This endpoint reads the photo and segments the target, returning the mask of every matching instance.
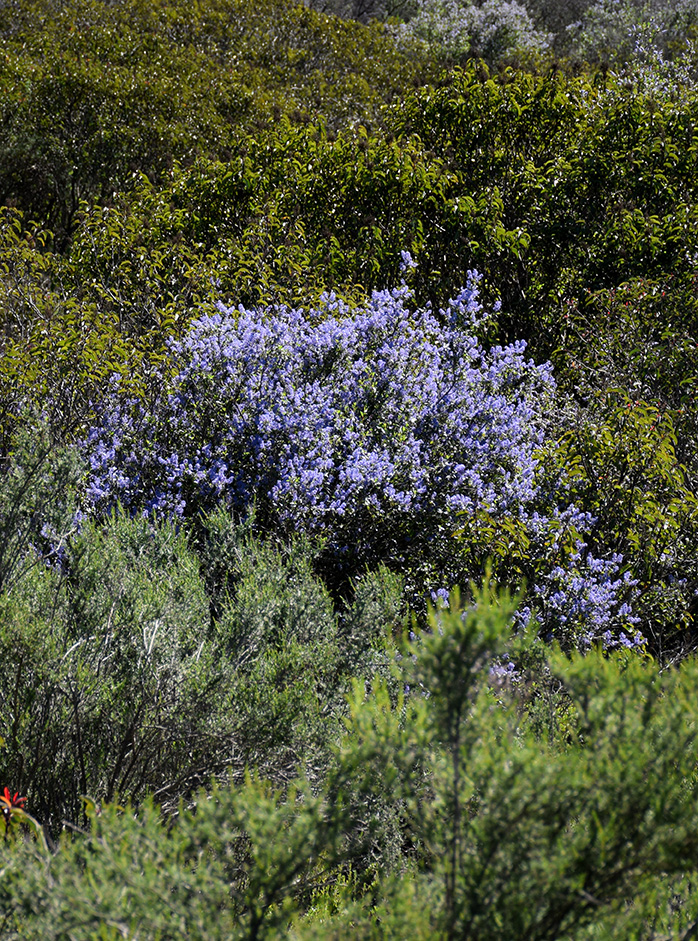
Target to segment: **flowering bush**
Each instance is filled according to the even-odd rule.
[[[486,352],[472,334],[483,316],[477,297],[477,277],[442,311],[410,310],[408,287],[374,294],[364,307],[352,310],[331,294],[316,309],[305,312],[283,308],[226,310],[197,320],[184,340],[170,344],[174,375],[152,407],[120,397],[118,383],[85,442],[91,470],[87,498],[98,511],[107,511],[119,502],[126,510],[191,517],[221,502],[244,513],[254,502],[260,521],[283,530],[322,534],[331,552],[352,555],[354,562],[379,557],[399,558],[410,543],[452,533],[457,514],[485,506],[495,515],[525,503],[534,494],[535,449],[542,439],[542,415],[553,384],[550,368],[525,361],[523,342]]]
[[[565,501],[564,488],[542,489],[537,453],[544,439],[544,419],[554,388],[550,367],[525,360],[523,341],[486,351],[474,335],[486,318],[478,300],[477,275],[472,273],[467,287],[438,314],[428,307],[411,311],[408,286],[374,294],[364,306],[353,309],[331,294],[314,310],[224,308],[195,322],[184,340],[171,343],[171,375],[150,407],[121,395],[117,381],[85,443],[90,470],[87,498],[98,514],[120,505],[128,512],[198,519],[220,504],[244,515],[254,507],[256,525],[274,533],[311,535],[322,539],[331,578],[345,579],[379,563],[410,573],[419,593],[475,575],[480,563],[453,541],[454,532],[469,530],[468,543],[489,554],[494,544],[480,521],[486,516],[496,534],[513,527],[522,532],[533,554],[536,580],[551,589],[534,588],[531,603],[547,612],[544,628],[585,644],[628,618],[614,609],[628,600],[618,588],[620,556],[607,562],[583,557],[584,542],[574,543],[595,521]],[[567,550],[555,546],[574,527]]]
[[[531,607],[527,605],[517,612],[517,623],[527,624],[533,613],[547,639],[556,638],[565,648],[573,645],[585,650],[597,642],[606,648],[622,647],[632,648],[642,646],[645,642],[643,635],[632,627],[640,620],[634,614],[630,600],[637,582],[628,571],[622,572],[623,556],[617,552],[608,559],[596,558],[581,539],[565,565],[557,565],[544,575],[540,583],[533,586],[530,596]]]

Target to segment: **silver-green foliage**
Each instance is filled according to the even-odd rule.
[[[469,0],[417,0],[409,13],[401,12],[406,21],[392,28],[399,43],[409,45],[415,42],[427,44],[435,53],[452,58],[481,57],[491,61],[519,52],[539,52],[547,48],[551,39],[549,35],[536,29],[526,6],[514,0],[487,0],[483,3],[474,3]]]
[[[86,523],[65,542],[59,560],[26,548],[13,583],[0,595],[0,694],[6,710],[0,753],[4,781],[27,796],[33,812],[54,836],[66,819],[71,825],[85,822],[81,795],[89,793],[98,801],[143,800],[148,793],[172,812],[180,799],[214,778],[242,780],[246,767],[259,769],[270,779],[287,782],[302,765],[319,769],[327,741],[338,732],[334,712],[341,683],[333,609],[325,592],[313,578],[301,550],[287,559],[273,549],[250,543],[241,546],[238,570],[232,572],[235,592],[228,597],[220,617],[213,617],[198,559],[174,525],[116,514],[101,525]]]
[[[617,63],[632,59],[645,60],[650,49],[661,55],[679,51],[695,33],[698,26],[698,3],[694,0],[597,0],[586,8],[579,20],[567,27],[569,49],[575,54],[587,59]]]

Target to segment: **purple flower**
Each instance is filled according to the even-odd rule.
[[[183,340],[170,343],[172,377],[150,409],[113,388],[84,444],[90,467],[88,497],[97,511],[105,511],[118,502],[131,511],[192,516],[221,501],[241,511],[255,501],[262,518],[280,529],[322,534],[331,550],[349,546],[358,559],[399,552],[437,532],[447,539],[458,525],[458,514],[485,507],[498,514],[529,502],[535,491],[536,449],[542,440],[545,405],[555,387],[549,367],[526,361],[524,343],[484,350],[471,332],[484,317],[477,293],[478,276],[473,272],[467,286],[437,316],[428,308],[413,311],[408,286],[374,293],[366,305],[352,310],[332,294],[325,295],[316,309],[302,311],[279,307],[251,310],[219,308],[218,313],[198,319]]]
[[[346,574],[379,561],[405,569],[414,560],[445,559],[454,553],[453,533],[482,512],[495,521],[511,519],[524,526],[532,547],[546,546],[537,578],[527,597],[528,619],[534,617],[547,635],[584,647],[611,634],[614,643],[631,636],[634,583],[619,556],[596,558],[583,541],[594,520],[571,504],[562,486],[543,491],[538,456],[555,387],[551,367],[527,361],[523,341],[486,350],[472,334],[487,317],[478,300],[478,274],[471,272],[467,286],[436,315],[429,307],[413,310],[411,292],[404,282],[392,291],[375,292],[363,306],[351,308],[333,294],[326,294],[316,308],[304,311],[278,307],[248,310],[223,307],[193,323],[184,339],[171,342],[158,396],[148,404],[123,394],[114,382],[83,445],[89,469],[86,497],[97,514],[119,505],[132,512],[194,518],[221,503],[244,514],[254,503],[259,524],[287,534],[319,535],[338,570]],[[580,539],[570,556],[563,535],[575,531]],[[403,254],[405,271],[412,260]]]

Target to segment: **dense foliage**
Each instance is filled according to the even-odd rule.
[[[62,245],[73,231],[81,200],[108,202],[139,172],[157,180],[176,160],[189,162],[199,154],[226,157],[241,128],[257,133],[285,114],[300,122],[323,116],[329,126],[375,121],[378,107],[427,71],[422,57],[401,56],[379,27],[359,29],[287,3],[211,0],[195,7],[187,3],[116,2],[39,0],[29,3],[7,3],[0,8],[0,122],[4,130],[0,146],[0,199],[47,221]]]
[[[636,658],[544,655],[551,677],[566,699],[567,743],[542,740],[488,671],[493,659],[511,640],[505,625],[511,602],[479,595],[477,613],[444,612],[432,622],[433,632],[398,667],[400,679],[434,693],[391,697],[387,683],[376,680],[370,694],[356,687],[345,732],[337,744],[322,786],[315,791],[302,777],[282,791],[251,777],[240,787],[198,792],[165,829],[151,801],[138,811],[86,802],[89,833],[64,837],[53,850],[41,841],[15,844],[3,867],[2,893],[7,937],[83,938],[102,937],[292,938],[502,938],[666,937],[695,926],[696,779],[694,716],[695,663],[665,674]],[[15,807],[12,832],[29,818]]]
[[[696,934],[696,615],[698,611],[698,115],[693,2],[332,2],[318,10],[282,1],[7,0],[0,4],[0,682],[5,722],[0,729],[0,938],[415,938],[684,939]]]

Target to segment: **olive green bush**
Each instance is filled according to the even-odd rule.
[[[75,0],[57,5],[49,0],[24,0],[0,10],[0,122],[0,203],[11,202],[54,231],[59,248],[67,246],[82,200],[110,203],[138,172],[159,180],[175,160],[190,162],[198,153],[224,157],[240,127],[256,134],[284,114],[301,121],[322,116],[333,126],[375,121],[383,103],[430,71],[429,58],[402,56],[383,29],[341,22],[281,0],[250,4],[245,0],[210,0],[196,8],[181,2],[151,4],[133,0],[107,4],[97,0]]]
[[[694,565],[698,540],[698,500],[695,477],[677,457],[677,430],[670,413],[641,399],[632,399],[619,388],[596,398],[588,408],[571,408],[567,429],[545,452],[546,472],[554,479],[564,478],[566,491],[573,503],[593,515],[594,522],[585,538],[594,553],[620,553],[628,570],[638,582],[632,609],[654,654],[665,660],[676,656],[695,646],[693,623],[698,574]],[[538,552],[518,546],[519,567],[531,581],[535,580]],[[516,555],[509,545],[508,565]]]
[[[16,430],[35,421],[33,415],[41,415],[56,442],[72,442],[79,436],[106,381],[116,372],[130,377],[142,389],[152,368],[158,364],[167,338],[177,326],[176,308],[158,306],[149,318],[142,309],[136,325],[121,307],[105,304],[99,292],[76,288],[76,278],[63,257],[48,250],[52,235],[40,226],[28,222],[19,211],[0,206],[0,299],[4,317],[0,339],[0,453],[7,456]]]
[[[457,173],[458,187],[452,197],[488,192],[492,202],[498,201],[501,233],[512,233],[497,250],[496,244],[466,245],[467,227],[450,231],[447,243],[436,226],[429,229],[432,240],[416,258],[424,263],[424,272],[459,269],[464,255],[494,283],[502,284],[502,303],[509,335],[531,337],[545,357],[557,346],[563,304],[581,298],[586,290],[610,289],[629,279],[687,275],[692,270],[695,199],[695,154],[692,130],[695,99],[691,90],[676,100],[671,95],[659,96],[626,88],[609,76],[604,83],[552,73],[544,76],[512,73],[503,80],[481,79],[472,68],[440,90],[419,92],[396,109],[399,133],[417,133],[426,148],[436,148],[447,156],[446,169]],[[439,289],[454,289],[450,280]]]
[[[448,77],[441,85],[407,95],[383,119],[393,137],[357,130],[334,137],[315,127],[299,130],[283,125],[262,141],[241,143],[228,162],[205,162],[177,171],[165,188],[143,182],[119,210],[86,214],[72,256],[83,283],[90,284],[90,271],[110,272],[117,294],[139,296],[139,271],[151,255],[174,276],[163,288],[164,301],[188,295],[210,300],[211,278],[227,300],[247,305],[277,300],[295,303],[326,288],[351,293],[383,288],[395,282],[402,249],[409,249],[418,264],[414,282],[418,300],[442,306],[476,267],[485,277],[485,288],[501,292],[503,338],[529,338],[543,359],[558,347],[566,304],[580,302],[587,291],[611,290],[632,279],[688,278],[695,255],[695,144],[692,133],[696,100],[690,89],[679,98],[633,89],[610,77],[604,81],[555,73],[506,72],[495,78],[475,64]]]

